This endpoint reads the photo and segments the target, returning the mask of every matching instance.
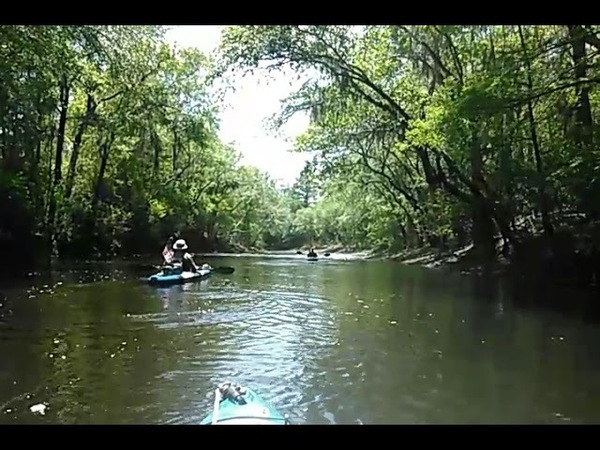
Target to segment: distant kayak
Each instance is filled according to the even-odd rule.
[[[148,277],[148,282],[151,284],[173,284],[190,282],[200,280],[206,278],[212,274],[213,270],[207,269],[202,269],[197,272],[189,272],[187,271],[171,273],[166,273],[162,270],[159,272]]]
[[[306,257],[307,261],[314,262],[318,261],[319,257],[317,253],[315,252],[307,252]],[[321,255],[328,258],[331,254],[329,252],[326,252]],[[301,255],[305,254],[300,250],[299,250],[295,253],[299,255]]]
[[[215,399],[213,411],[201,421],[201,425],[239,425],[243,424],[252,425],[289,425],[290,423],[287,418],[283,415],[272,405],[261,397],[251,389],[227,382],[220,385],[215,392]]]

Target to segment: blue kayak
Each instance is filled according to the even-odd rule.
[[[201,269],[197,272],[179,271],[166,272],[163,270],[148,277],[148,282],[151,284],[173,284],[190,282],[200,280],[208,277],[213,271],[209,269]]]
[[[239,425],[243,424],[252,425],[289,425],[290,423],[286,417],[280,413],[268,402],[263,399],[255,392],[251,389],[227,382],[220,385],[215,392],[215,401],[213,411],[201,421],[200,425]]]

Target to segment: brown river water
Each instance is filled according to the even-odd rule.
[[[209,258],[210,264],[236,267],[234,274],[217,274],[200,282],[161,288],[146,285],[139,277],[150,274],[130,264],[89,264],[33,276],[24,283],[0,288],[0,424],[196,424],[212,410],[214,388],[222,381],[233,380],[252,388],[296,424],[500,424],[600,423],[600,325],[580,312],[565,314],[550,309],[516,304],[501,283],[384,261],[325,259],[312,264],[301,257],[241,257]],[[567,291],[559,295],[575,298],[584,294]],[[42,404],[44,414],[30,411],[32,406]]]

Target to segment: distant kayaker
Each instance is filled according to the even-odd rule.
[[[307,255],[307,257],[309,257],[314,258],[318,256],[316,252],[311,248]]]
[[[197,272],[200,268],[196,264],[191,254],[186,251],[188,248],[186,241],[183,239],[178,239],[173,245],[173,255],[171,263],[181,264],[183,271],[192,272]]]

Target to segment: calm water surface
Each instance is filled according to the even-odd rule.
[[[514,305],[499,285],[391,262],[333,260],[310,263],[302,259],[233,257],[209,261],[216,265],[231,265],[237,269],[233,275],[216,275],[202,282],[166,288],[149,287],[138,280],[142,274],[129,266],[88,267],[33,277],[28,288],[0,288],[0,423],[127,424],[196,424],[211,410],[215,384],[232,379],[255,389],[297,424],[562,423],[599,423],[600,415],[600,326],[575,314],[567,315]],[[30,406],[41,403],[47,405],[44,416],[30,412]]]

